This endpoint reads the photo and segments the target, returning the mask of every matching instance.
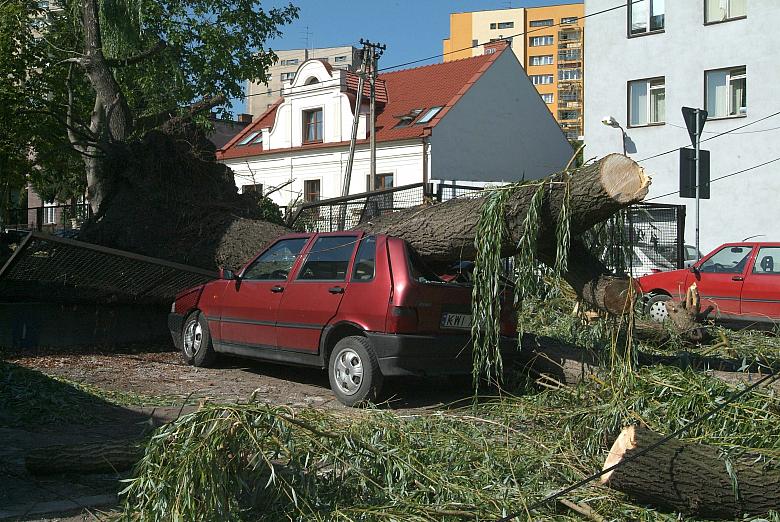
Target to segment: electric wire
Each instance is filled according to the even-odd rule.
[[[719,412],[727,406],[764,383],[771,384],[780,374],[772,372],[739,392],[735,392],[732,396],[682,427],[647,447],[626,456],[619,462],[587,477],[532,504],[523,511],[514,512],[499,519],[495,522],[508,522],[527,512],[530,512],[577,489],[626,464],[644,455],[665,444],[671,440],[678,437],[693,427]]]

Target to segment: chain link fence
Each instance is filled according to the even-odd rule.
[[[179,291],[218,278],[216,273],[198,268],[78,241],[32,232],[19,244],[14,253],[0,270],[0,294],[3,300],[22,301],[44,300],[50,302],[81,303],[130,303],[169,304]]]

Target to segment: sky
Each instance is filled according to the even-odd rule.
[[[574,3],[574,0],[369,0],[357,1],[351,0],[292,0],[292,4],[300,8],[299,19],[289,25],[282,28],[283,36],[270,41],[267,46],[275,50],[291,49],[307,47],[307,27],[308,31],[308,47],[329,47],[345,45],[358,45],[361,38],[385,44],[387,48],[379,63],[379,69],[443,53],[441,41],[449,36],[449,13],[459,12]],[[288,1],[269,0],[261,2],[264,9],[288,5]],[[243,103],[238,102],[233,111],[237,113],[243,112]],[[439,57],[416,65],[421,65],[442,61]]]

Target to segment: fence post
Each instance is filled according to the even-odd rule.
[[[686,210],[686,205],[677,205],[677,246],[677,268],[680,269],[684,268],[685,256],[684,234],[685,230]],[[697,256],[698,258],[698,251]]]

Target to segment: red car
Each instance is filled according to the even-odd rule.
[[[721,322],[738,324],[753,323],[780,324],[780,242],[742,242],[724,244],[704,257],[688,269],[653,274],[642,277],[637,280],[645,299],[645,310],[654,320],[663,321],[668,315],[665,304],[670,298],[683,299],[689,285],[695,282],[700,293],[702,314]]]
[[[384,376],[470,373],[472,363],[470,347],[471,309],[471,286],[446,283],[425,267],[417,255],[403,240],[383,235],[364,235],[361,231],[313,234],[292,234],[281,237],[235,274],[224,270],[222,278],[178,294],[169,317],[169,328],[177,348],[181,349],[187,362],[196,366],[207,366],[219,352],[259,359],[328,369],[331,388],[341,402],[349,406],[378,397]],[[501,329],[501,349],[507,359],[516,355],[516,324],[511,306],[505,306]]]

